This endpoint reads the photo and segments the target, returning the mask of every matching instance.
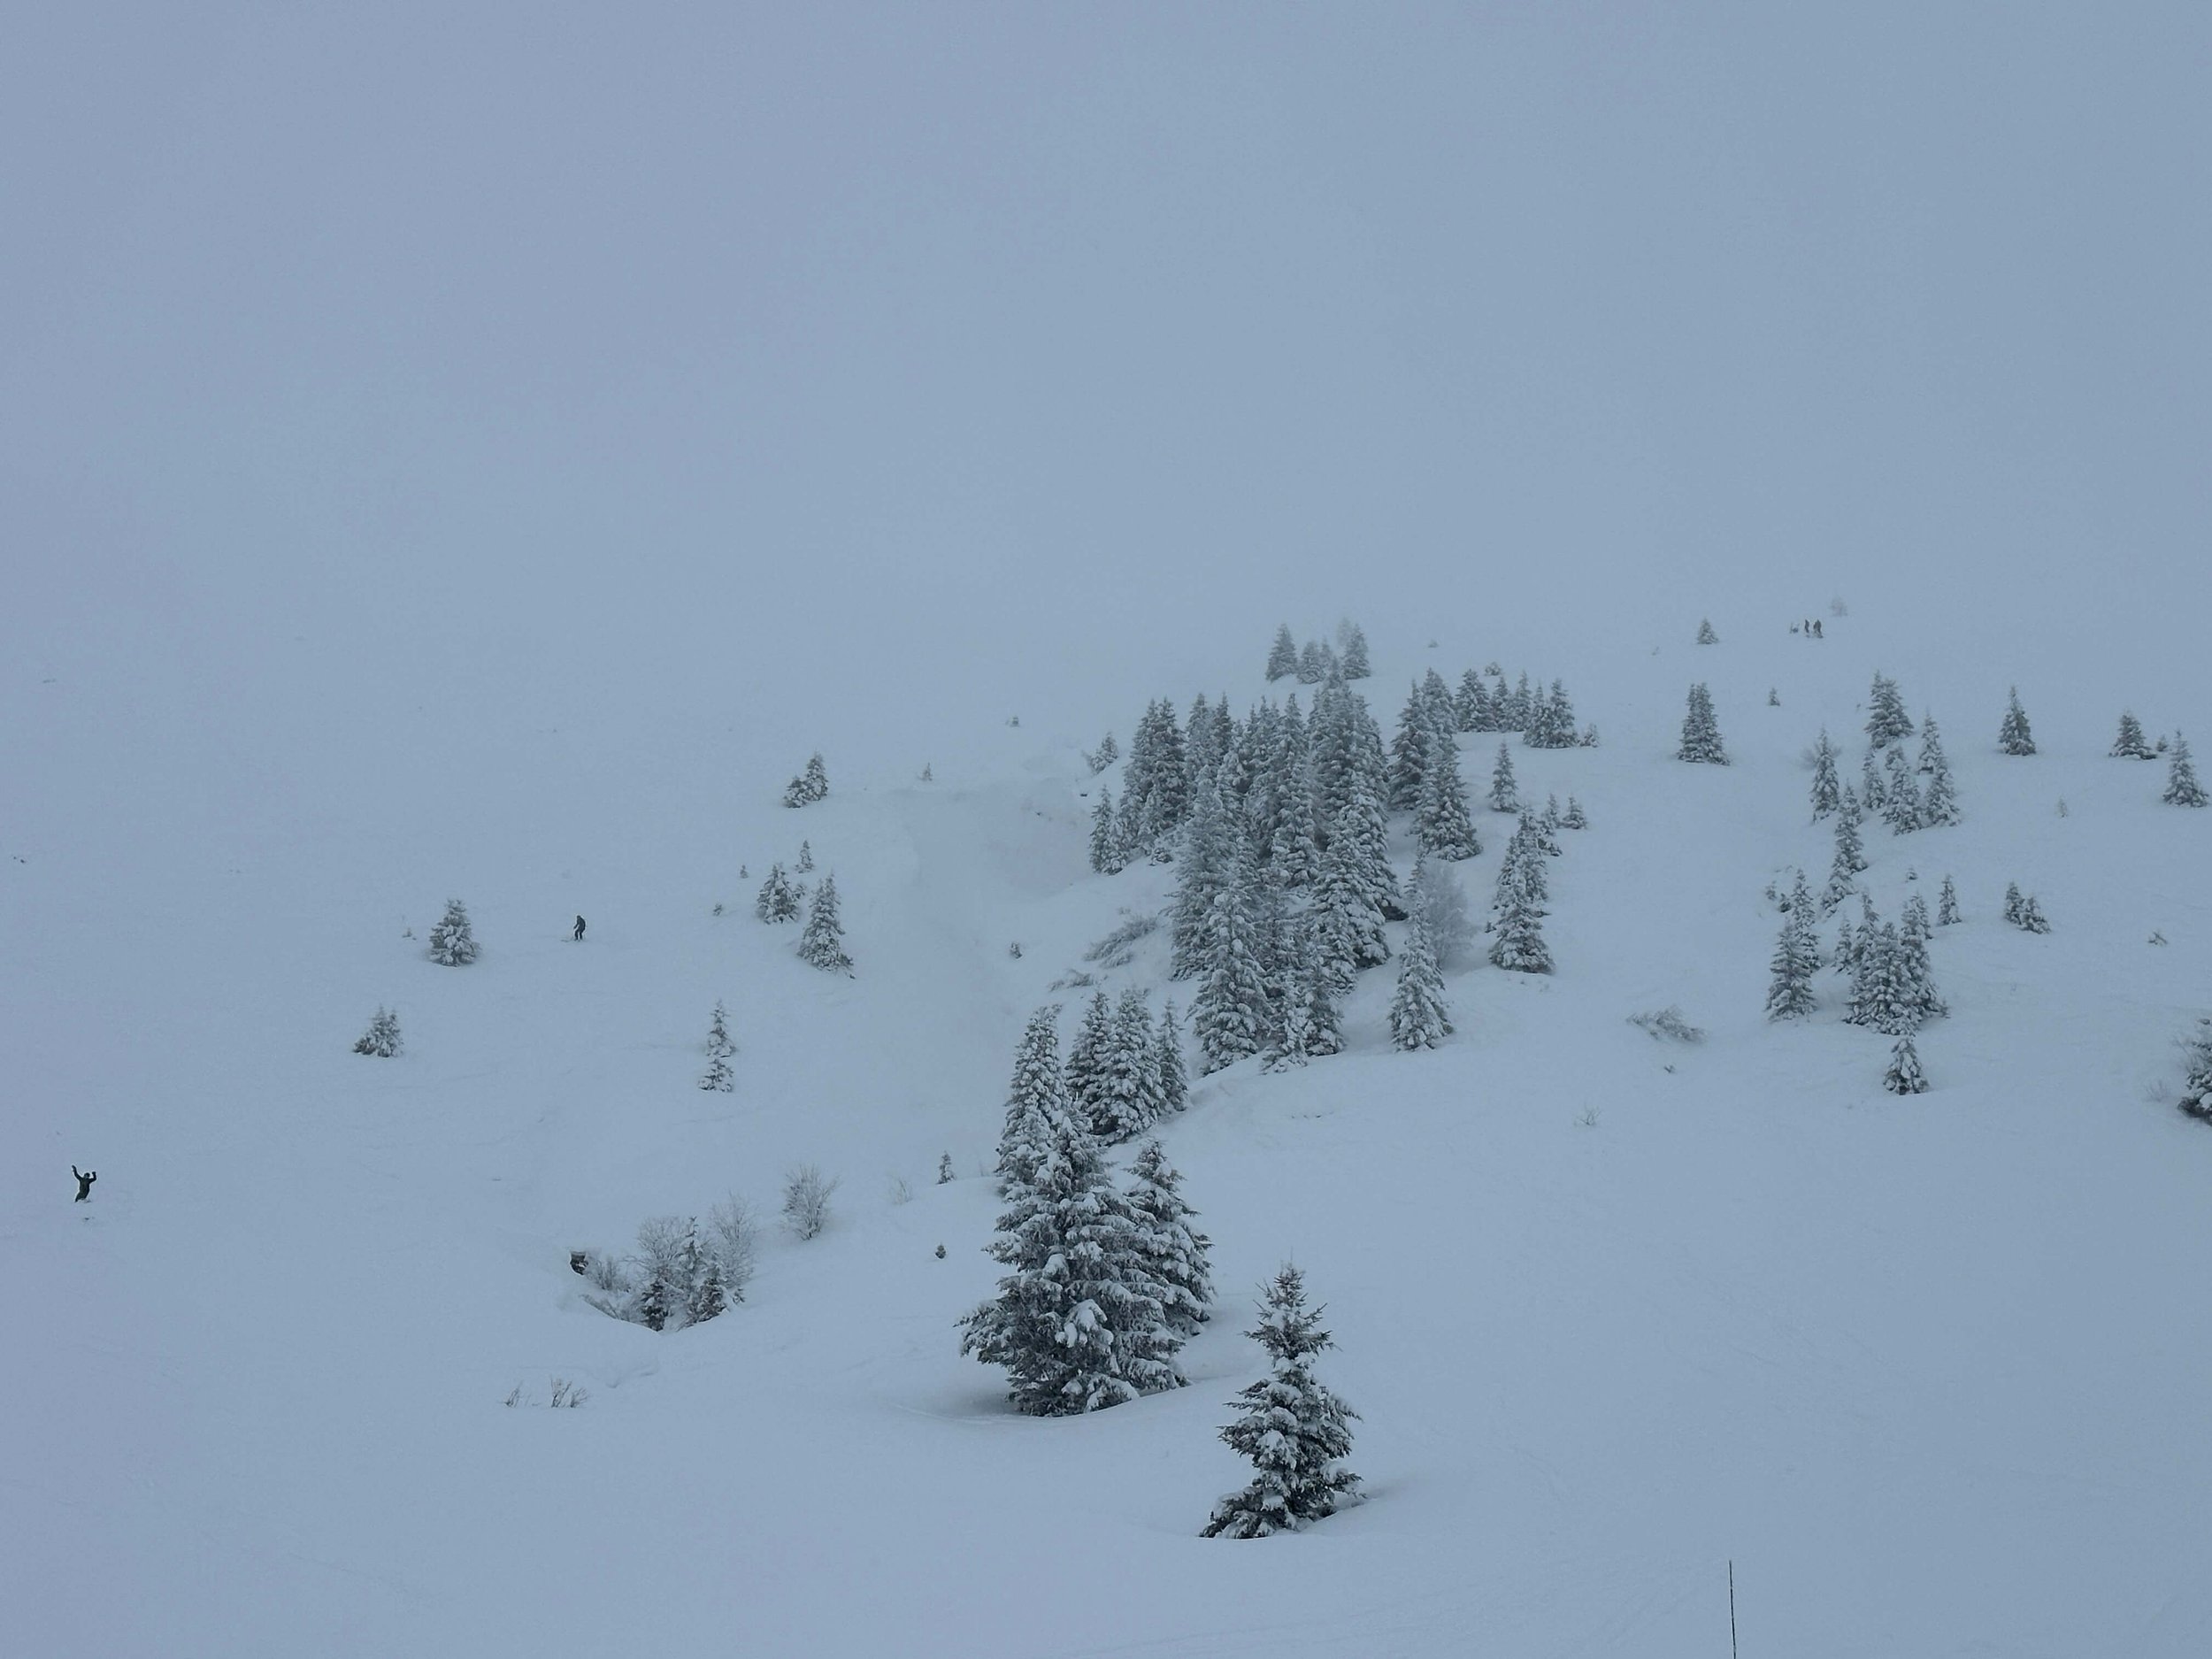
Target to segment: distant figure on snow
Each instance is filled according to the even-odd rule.
[[[1815,638],[1825,639],[1821,618],[1816,618],[1812,619],[1812,634]]]
[[[586,933],[586,919],[579,914],[575,919],[572,935],[572,941],[581,941]]]
[[[96,1171],[89,1172],[79,1171],[73,1163],[72,1171],[79,1184],[79,1189],[74,1202],[83,1202],[88,1201],[92,1185],[97,1179]]]

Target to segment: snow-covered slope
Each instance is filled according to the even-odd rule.
[[[1458,1034],[1429,1055],[1386,1048],[1387,969],[1365,976],[1347,1017],[1352,1052],[1287,1076],[1240,1066],[1202,1081],[1166,1140],[1212,1239],[1226,1306],[1185,1356],[1193,1386],[1080,1420],[1013,1417],[996,1374],[957,1356],[954,1318],[992,1285],[990,1156],[1019,1024],[1121,915],[1163,903],[1171,871],[1087,872],[1085,746],[1170,686],[1100,676],[1044,691],[1066,718],[979,718],[962,664],[869,693],[903,707],[872,739],[864,699],[751,719],[593,689],[303,710],[284,692],[304,665],[279,643],[224,678],[157,647],[10,666],[4,1251],[8,1646],[29,1652],[139,1655],[749,1653],[1011,1655],[1705,1655],[1725,1650],[1730,1559],[1745,1653],[2187,1655],[2212,1644],[2212,1599],[2197,1571],[2212,1434],[2198,1401],[2212,1345],[2194,1311],[2212,1136],[2171,1110],[2174,1037],[2212,982],[2204,814],[2159,805],[2163,768],[2103,757],[2123,701],[2155,731],[2211,723],[2192,669],[2139,661],[2091,630],[2065,653],[1956,650],[1936,619],[1864,602],[1815,643],[1747,600],[1696,648],[1694,611],[1551,636],[1370,614],[1379,673],[1363,687],[1387,723],[1411,674],[1501,660],[1567,679],[1601,749],[1514,753],[1525,790],[1575,792],[1593,819],[1553,868],[1553,979],[1463,969],[1448,981]],[[1879,668],[1943,720],[1968,821],[1902,839],[1868,826],[1878,902],[1955,874],[1968,917],[1933,947],[1952,1014],[1921,1040],[1932,1093],[1901,1101],[1878,1087],[1887,1041],[1838,1024],[1833,978],[1809,1027],[1762,1018],[1774,875],[1827,865],[1801,756],[1824,723],[1855,767],[1865,687]],[[1240,1466],[1213,1436],[1257,1354],[1240,1335],[1261,1275],[1294,1256],[1340,1339],[1323,1373],[1356,1408],[1367,1502],[1306,1534],[1240,1545],[1194,1536]],[[770,1237],[748,1305],[703,1327],[659,1336],[588,1308],[566,1254],[737,1192],[764,1210],[797,1161],[841,1176],[834,1225],[811,1243]],[[856,979],[813,972],[749,911],[753,883],[805,836],[843,893]],[[1710,680],[1732,767],[1668,760],[1690,680]],[[469,902],[485,955],[465,972],[429,964],[419,940],[449,893]],[[1248,703],[1272,617],[1252,616],[1200,682]],[[692,1087],[717,997],[741,1046],[733,1094]],[[1997,756],[1994,724],[2016,674],[2044,753]],[[388,1064],[347,1052],[377,1003],[400,1010],[408,1051]],[[1655,1043],[1625,1017],[1674,1002],[1710,1033],[1698,1047]],[[2008,879],[2039,895],[2055,931],[2036,939],[1996,919]],[[776,795],[818,741],[834,793],[800,812]],[[589,1389],[578,1411],[503,1408],[557,1375]],[[1485,814],[1486,855],[1460,872],[1479,904],[1504,839]],[[1107,985],[1163,979],[1160,937]],[[92,1202],[69,1203],[70,1162],[101,1171]],[[1482,779],[1494,740],[1465,739],[1464,771]]]

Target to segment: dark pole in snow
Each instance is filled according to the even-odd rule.
[[[1732,1659],[1738,1659],[1735,1598],[1733,1584],[1732,1558],[1728,1562],[1728,1586],[1731,1624]]]

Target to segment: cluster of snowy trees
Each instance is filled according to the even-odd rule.
[[[397,1013],[379,1005],[366,1032],[353,1046],[353,1053],[379,1057],[393,1057],[401,1052],[403,1045]]]
[[[1142,1146],[1124,1184],[1117,1184],[1100,1139],[1068,1089],[1057,1057],[1050,1009],[1033,1018],[1018,1055],[1000,1153],[999,1184],[1007,1204],[987,1252],[1009,1269],[992,1298],[963,1317],[961,1351],[1006,1370],[1011,1402],[1031,1416],[1073,1415],[1185,1385],[1175,1355],[1206,1318],[1213,1300],[1205,1235],[1194,1231],[1177,1175],[1155,1140]]]
[[[2043,934],[2050,932],[2050,925],[2042,910],[2037,898],[2032,895],[2023,895],[2016,883],[2008,883],[2002,910],[2003,920],[2030,933]]]
[[[1895,682],[1878,672],[1873,680],[1867,727],[1869,745],[1863,760],[1858,791],[1839,787],[1836,750],[1824,727],[1816,744],[1811,795],[1815,819],[1833,814],[1850,818],[1854,837],[1865,811],[1879,811],[1894,834],[1957,825],[1962,819],[1955,787],[1935,720],[1931,713],[1919,721],[1917,758],[1906,756],[1905,743],[1916,731]]]
[[[1319,684],[1334,673],[1348,681],[1364,678],[1371,672],[1367,640],[1358,625],[1347,618],[1339,622],[1333,644],[1320,639],[1309,640],[1302,649],[1286,623],[1279,626],[1266,660],[1265,676],[1270,682],[1292,677],[1307,685]]]
[[[855,965],[844,948],[839,902],[833,874],[826,874],[812,891],[810,903],[807,885],[794,879],[779,861],[772,864],[756,897],[755,916],[764,923],[779,924],[798,920],[803,911],[806,920],[795,949],[802,959],[824,971],[852,974]],[[803,868],[812,869],[810,847],[802,845]]]
[[[712,1208],[703,1227],[697,1218],[672,1215],[649,1218],[639,1226],[635,1252],[619,1258],[588,1249],[572,1252],[571,1266],[594,1284],[585,1300],[604,1313],[659,1332],[705,1322],[742,1302],[754,1271],[757,1227],[745,1203],[733,1196]]]
[[[1815,977],[1825,964],[1847,978],[1845,1020],[1896,1039],[1886,1085],[1896,1093],[1919,1093],[1925,1089],[1914,1041],[1925,1024],[1949,1012],[1935,985],[1929,948],[1934,927],[1960,920],[1955,887],[1948,874],[1943,880],[1937,917],[1932,921],[1925,901],[1916,894],[1906,899],[1897,923],[1882,920],[1864,891],[1860,889],[1861,918],[1855,928],[1847,918],[1839,923],[1833,948],[1824,954],[1818,936],[1816,914],[1804,872],[1800,870],[1784,907],[1784,918],[1773,956],[1765,1010],[1771,1020],[1802,1018],[1816,1010]]]
[[[1094,995],[1064,1062],[1060,1056],[1057,1004],[1041,1006],[1029,1018],[1018,1044],[996,1167],[1002,1189],[1018,1173],[1039,1125],[1064,1111],[1103,1145],[1128,1141],[1186,1107],[1188,1086],[1174,1005],[1167,1002],[1156,1024],[1150,1018],[1143,992],[1132,987],[1113,1004],[1102,991]]]
[[[1561,680],[1552,679],[1548,694],[1533,684],[1525,670],[1509,688],[1501,668],[1494,662],[1480,672],[1466,669],[1450,699],[1456,730],[1465,733],[1519,733],[1525,746],[1545,749],[1597,746],[1598,737],[1594,725],[1578,729],[1574,705]],[[1432,671],[1423,682],[1432,695],[1442,684]]]
[[[800,808],[826,799],[830,790],[823,757],[818,751],[811,755],[802,772],[793,777],[783,794],[783,804],[787,808]]]

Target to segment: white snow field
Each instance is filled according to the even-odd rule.
[[[447,683],[380,710],[280,706],[307,668],[280,651],[270,679],[213,684],[156,650],[10,665],[4,1284],[9,1650],[114,1655],[782,1653],[1003,1655],[1703,1655],[1726,1651],[1730,1559],[1746,1654],[2193,1655],[2212,1644],[2212,1595],[2200,1570],[2212,1425],[2199,1399],[2212,1347],[2194,1295],[2212,1134],[2173,1110],[2173,1048],[2212,982],[2211,816],[2160,804],[2164,766],[2103,757],[2124,689],[2154,733],[2205,707],[2195,669],[2082,651],[2013,659],[2043,753],[1994,752],[2005,686],[1908,607],[1863,603],[1812,643],[1772,615],[1715,603],[1581,641],[1439,626],[1433,650],[1378,615],[1370,698],[1388,723],[1411,673],[1500,660],[1565,676],[1600,749],[1515,752],[1525,789],[1574,791],[1593,820],[1553,867],[1554,979],[1472,967],[1448,979],[1457,1035],[1428,1055],[1387,1048],[1388,968],[1364,975],[1347,1017],[1351,1052],[1284,1076],[1244,1064],[1201,1081],[1164,1139],[1211,1236],[1225,1306],[1184,1356],[1193,1386],[1081,1419],[1013,1416],[996,1372],[957,1356],[955,1318],[992,1286],[990,1161],[1018,1025],[1121,912],[1160,905],[1172,871],[1087,872],[1085,746],[1129,723],[1155,686],[1098,688],[1082,724],[972,718],[930,751],[870,740],[871,699],[834,701],[810,727],[787,694],[759,723],[676,709],[641,743],[638,710],[549,693],[544,716],[446,721]],[[1834,977],[1809,1025],[1763,1019],[1773,874],[1827,864],[1801,754],[1824,721],[1855,766],[1865,687],[1879,667],[1944,721],[1967,822],[1899,839],[1870,823],[1868,884],[1884,909],[1953,872],[1968,917],[1933,946],[1951,1015],[1921,1037],[1932,1093],[1900,1100],[1879,1088],[1888,1040],[1839,1024]],[[1258,1355],[1242,1335],[1258,1279],[1287,1256],[1304,1266],[1340,1345],[1322,1372],[1356,1407],[1365,1502],[1304,1533],[1239,1543],[1194,1536],[1242,1466],[1214,1437]],[[783,1171],[806,1159],[842,1178],[831,1230],[808,1244],[769,1235],[748,1303],[705,1326],[658,1335],[588,1308],[566,1254],[735,1192],[772,1211]],[[805,838],[840,881],[857,978],[814,972],[750,911],[750,881]],[[1690,678],[1710,680],[1732,766],[1668,760]],[[431,964],[419,939],[449,892],[469,902],[484,955],[465,970]],[[1273,618],[1252,618],[1207,684],[1248,703]],[[718,996],[740,1046],[733,1094],[693,1087]],[[776,803],[819,731],[834,793],[803,811]],[[348,1052],[377,1003],[400,1011],[407,1050],[389,1062]],[[1710,1033],[1698,1047],[1655,1042],[1626,1016],[1675,1002]],[[2007,879],[2039,895],[2055,931],[2032,938],[1996,918]],[[1458,872],[1483,904],[1507,820],[1482,812],[1486,854]],[[1107,986],[1163,979],[1160,936]],[[588,1389],[579,1410],[542,1409],[554,1376]],[[90,1202],[69,1202],[72,1161],[101,1172]],[[1463,738],[1465,772],[1485,778],[1494,738]],[[877,692],[927,707],[926,678]],[[1688,642],[1709,609],[1723,642]]]
[[[2200,1659],[2212,1653],[2211,1130],[2178,1114],[2179,1037],[2212,1008],[2212,813],[2161,804],[2165,767],[2106,757],[2124,707],[2212,763],[2209,7],[1924,4],[72,4],[10,8],[0,51],[0,1659]],[[1578,795],[1592,820],[1550,868],[1552,978],[1452,971],[1454,1037],[1411,1056],[1388,1047],[1389,967],[1358,984],[1340,1057],[1204,1078],[1164,1134],[1225,1297],[1177,1391],[1073,1420],[1020,1417],[955,1325],[995,1286],[993,1162],[1018,1032],[1102,934],[1169,898],[1171,867],[1090,873],[1087,750],[1161,697],[1253,703],[1277,625],[1319,635],[1361,622],[1386,736],[1416,675],[1486,664],[1565,681],[1600,747],[1515,754],[1525,791]],[[1964,823],[1866,843],[1882,912],[1954,876],[1966,915],[1931,946],[1948,1015],[1919,1036],[1927,1094],[1884,1093],[1890,1040],[1843,1024],[1834,974],[1809,1022],[1764,1019],[1776,881],[1829,869],[1805,755],[1824,724],[1855,782],[1875,672],[1942,725]],[[1304,1532],[1245,1542],[1197,1536],[1248,1469],[1217,1438],[1259,1366],[1255,1287],[1294,1258],[1339,1340],[1317,1369],[1354,1407],[1364,1501]],[[821,1237],[766,1235],[744,1306],[660,1335],[595,1310],[568,1259],[739,1194],[771,1222],[786,1171],[807,1162],[841,1180]],[[816,972],[750,912],[758,881],[805,840],[840,886],[854,978]],[[1691,683],[1709,682],[1732,766],[1671,761]],[[425,937],[449,897],[470,907],[481,959],[434,966]],[[731,1094],[695,1087],[718,999],[738,1045]],[[1485,917],[1507,820],[1477,810],[1486,850],[1459,875]],[[398,1011],[403,1055],[350,1053],[380,1005]],[[817,749],[833,793],[800,811],[778,798]],[[1104,983],[1167,989],[1161,936]],[[1702,1043],[1656,1041],[1630,1018],[1678,1004]],[[1995,751],[2015,684],[2041,752]],[[2016,880],[2053,923],[2039,938],[1998,918]],[[1466,739],[1462,771],[1479,803],[1495,739]]]

